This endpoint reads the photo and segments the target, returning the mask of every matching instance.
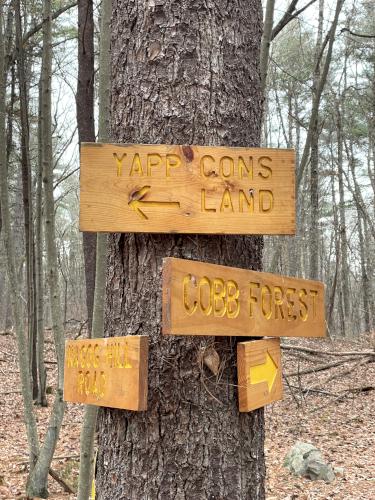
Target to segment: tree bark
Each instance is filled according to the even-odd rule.
[[[365,256],[367,273],[369,274],[368,279],[369,279],[368,288],[369,296],[370,322],[370,331],[373,331],[375,328],[375,290],[374,286],[375,280],[374,263],[373,254],[374,254],[370,235],[366,219],[363,218],[363,233],[365,248]]]
[[[64,332],[62,318],[55,229],[55,207],[53,191],[53,157],[51,108],[52,72],[52,33],[51,0],[43,0],[43,17],[45,21],[43,25],[43,45],[41,79],[42,77],[42,91],[41,126],[44,196],[45,204],[45,235],[47,262],[47,270],[54,343],[57,361],[57,384],[55,397],[43,444],[40,450],[36,464],[28,479],[27,486],[27,494],[32,497],[44,498],[48,497],[47,483],[49,470],[59,435],[65,408],[63,397],[64,367]]]
[[[264,418],[262,409],[246,414],[239,414],[236,385],[236,338],[164,338],[161,333],[161,273],[163,256],[176,256],[246,268],[261,269],[262,237],[137,234],[112,234],[109,239],[109,268],[107,274],[106,335],[147,334],[150,339],[148,411],[139,413],[104,408],[99,417],[97,472],[97,498],[142,499],[264,499]],[[118,0],[112,7],[112,68],[111,113],[112,138],[119,142],[258,146],[260,139],[262,100],[259,71],[259,54],[261,34],[261,4],[256,0],[243,0],[232,3],[220,0],[213,5],[202,0],[191,2],[168,0],[163,3]],[[223,371],[219,380],[199,364],[198,353],[207,345],[214,345],[220,357]]]
[[[94,35],[93,4],[93,0],[78,0],[78,80],[76,101],[77,107],[77,121],[79,142],[95,142],[94,105]],[[88,319],[88,326],[89,334],[91,334],[95,281],[95,270],[96,234],[83,232],[83,243],[85,270],[86,292],[86,300]]]
[[[359,245],[360,253],[360,259],[362,279],[362,286],[361,286],[363,298],[364,327],[366,332],[371,332],[371,314],[370,310],[371,296],[371,291],[368,274],[366,267],[366,256],[364,238],[362,226],[362,217],[360,211],[357,206],[358,226]]]
[[[351,316],[349,279],[350,275],[348,261],[348,245],[345,200],[345,196],[343,176],[344,163],[343,160],[343,141],[342,118],[340,111],[340,104],[337,102],[337,156],[338,172],[339,198],[339,227],[340,243],[341,265],[341,280],[340,278],[343,299],[344,319],[344,329],[341,334],[345,336],[347,332],[351,330],[352,326]]]
[[[33,391],[33,398],[36,399],[38,394],[38,380],[36,350],[36,313],[35,290],[35,262],[34,239],[33,216],[33,201],[31,183],[31,169],[29,139],[30,132],[29,131],[28,90],[26,70],[27,63],[24,48],[22,42],[22,17],[20,0],[16,0],[15,6],[16,43],[17,51],[17,72],[19,88],[20,113],[21,129],[21,163],[22,183],[24,226],[26,258],[27,305],[27,315],[28,335]]]
[[[99,76],[99,141],[108,142],[110,138],[109,131],[110,101],[109,97],[110,75],[110,24],[112,5],[111,0],[102,0],[101,9],[101,22]],[[99,407],[92,405],[86,405],[85,408],[80,441],[80,462],[78,496],[77,500],[87,500],[90,494],[94,472],[95,455],[94,451],[96,423]],[[94,297],[92,323],[92,338],[103,337],[104,329],[104,314],[105,298],[107,251],[107,233],[97,233],[96,252],[95,289]]]
[[[317,111],[311,124],[311,142],[310,146],[311,150],[310,155],[310,181],[309,185],[310,197],[310,216],[309,247],[310,251],[309,258],[309,278],[314,279],[318,279],[319,259],[319,238],[320,234],[319,221],[319,156],[318,149],[319,145],[320,127],[319,113]],[[321,78],[320,60],[320,56],[322,49],[323,25],[324,15],[324,0],[319,0],[319,16],[317,38],[315,49],[313,81],[313,100],[316,99],[319,82]]]
[[[275,0],[267,0],[265,13],[263,34],[262,34],[260,54],[260,64],[261,86],[262,92],[265,97],[266,88],[269,56],[273,23],[274,10]]]
[[[25,336],[22,311],[21,294],[17,272],[15,257],[14,230],[13,232],[10,221],[9,192],[7,158],[6,148],[0,146],[0,197],[2,209],[3,238],[6,255],[10,297],[17,340],[18,356],[23,403],[24,419],[26,428],[29,447],[29,463],[31,470],[39,453],[39,447],[37,427],[33,409],[31,378],[29,360],[29,353]],[[4,2],[0,0],[0,143],[4,145],[6,141],[5,121],[6,115],[6,85],[7,77],[5,43],[5,38],[3,32]]]
[[[44,361],[44,295],[43,252],[43,212],[42,208],[43,202],[43,152],[42,129],[42,82],[40,78],[39,87],[38,133],[38,164],[37,177],[36,200],[35,230],[36,278],[35,284],[36,292],[35,296],[37,304],[37,348],[38,380],[39,378],[37,403],[43,407],[47,406],[46,388],[47,374]]]

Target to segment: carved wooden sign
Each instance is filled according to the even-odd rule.
[[[148,336],[126,336],[96,339],[70,340],[66,341],[65,358],[64,389],[64,401],[73,402],[139,411],[147,409],[148,373]]]
[[[218,147],[83,143],[81,147],[80,198],[80,227],[81,231],[170,233],[239,234],[295,234],[295,186],[294,182],[295,162],[294,151],[285,149],[238,148]]]
[[[274,401],[282,399],[282,371],[280,345],[280,339],[268,339],[237,343],[237,350],[238,393],[239,397],[239,408],[240,412],[248,412],[264,406]]]
[[[320,282],[289,277],[175,258],[165,258],[163,269],[163,333],[171,335],[253,336],[324,337],[326,333],[324,301],[324,285]]]

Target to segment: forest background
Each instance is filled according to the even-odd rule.
[[[33,397],[41,405],[46,404],[47,372],[44,365],[44,330],[53,327],[58,353],[66,330],[84,336],[91,328],[95,265],[95,235],[81,235],[78,228],[79,200],[79,141],[94,141],[97,137],[97,112],[99,85],[100,2],[93,4],[93,25],[81,21],[78,31],[76,2],[25,2],[10,0],[1,3],[1,62],[2,86],[0,139],[3,189],[0,207],[0,332],[28,330],[23,347],[29,351],[33,381]],[[262,147],[295,148],[297,169],[297,233],[295,237],[265,237],[264,271],[322,280],[326,286],[326,314],[328,335],[333,338],[353,338],[374,330],[375,310],[375,16],[372,0],[336,2],[323,0],[280,2],[269,0],[265,6],[265,31],[261,63],[265,94]],[[80,2],[80,16],[90,8],[90,2]],[[37,446],[31,422],[28,437]],[[61,293],[50,287],[54,276]],[[46,16],[52,16],[53,23],[42,23]],[[56,407],[56,418],[62,418],[61,411]],[[274,14],[272,22],[266,12]]]
[[[269,56],[263,134],[263,147],[295,148],[298,168],[298,228],[296,237],[278,237],[266,238],[263,270],[322,280],[326,284],[328,332],[334,336],[349,336],[373,329],[374,315],[374,242],[375,234],[374,211],[375,175],[374,171],[375,125],[375,57],[374,14],[372,1],[367,0],[360,2],[345,2],[336,32],[328,74],[320,100],[318,116],[312,116],[314,95],[323,65],[318,63],[319,51],[326,47],[335,4],[324,1],[319,24],[319,2],[315,1],[302,13],[298,15],[278,33],[278,21],[285,15],[287,3],[276,2],[271,46]],[[82,241],[78,226],[79,202],[79,154],[76,105],[78,61],[76,5],[56,1],[53,10],[57,14],[53,24],[52,96],[52,129],[54,172],[54,194],[59,278],[61,283],[63,319],[64,325],[78,325],[87,319]],[[42,44],[40,3],[27,2],[27,10],[21,5],[26,95],[27,124],[22,126],[22,105],[16,61],[15,32],[5,33],[8,56],[6,120],[6,143],[12,232],[15,243],[17,276],[22,290],[23,304],[27,304],[27,270],[25,224],[25,204],[30,204],[32,225],[38,226],[38,134]],[[0,331],[13,326],[3,238],[0,249]],[[25,132],[28,136],[29,196],[25,197],[24,150],[22,143]],[[95,75],[98,71],[99,5],[94,7]],[[306,149],[306,137],[312,128],[316,129],[313,141],[318,141],[317,156],[310,155],[311,143]],[[52,325],[47,295],[43,300],[46,325]],[[94,97],[97,106],[98,82],[95,78]]]

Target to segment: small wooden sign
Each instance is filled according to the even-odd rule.
[[[166,257],[163,268],[163,333],[171,335],[253,336],[324,337],[326,333],[324,301],[324,285],[320,282],[295,278],[187,260]]]
[[[147,409],[148,373],[148,336],[126,336],[96,339],[70,340],[66,341],[65,358],[64,389],[64,401],[140,411]]]
[[[171,233],[234,234],[295,234],[295,155],[293,150],[283,149],[241,148],[218,147],[83,143],[81,147],[80,196],[80,227],[81,231]]]
[[[274,401],[282,399],[282,371],[280,345],[280,339],[268,339],[237,343],[237,350],[238,391],[239,399],[239,408],[240,412],[248,412],[264,406]]]

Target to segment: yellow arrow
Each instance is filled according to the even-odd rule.
[[[249,371],[250,384],[253,385],[263,382],[267,382],[268,386],[268,390],[270,394],[273,387],[276,377],[278,369],[276,364],[271,356],[267,350],[266,355],[266,359],[265,363],[251,367]]]
[[[148,220],[148,218],[144,212],[142,211],[140,207],[157,207],[159,208],[164,206],[167,207],[175,207],[180,208],[180,202],[153,201],[149,200],[143,200],[143,199],[152,187],[148,186],[144,186],[138,191],[132,194],[131,199],[128,203],[131,209],[132,209],[142,218]]]

